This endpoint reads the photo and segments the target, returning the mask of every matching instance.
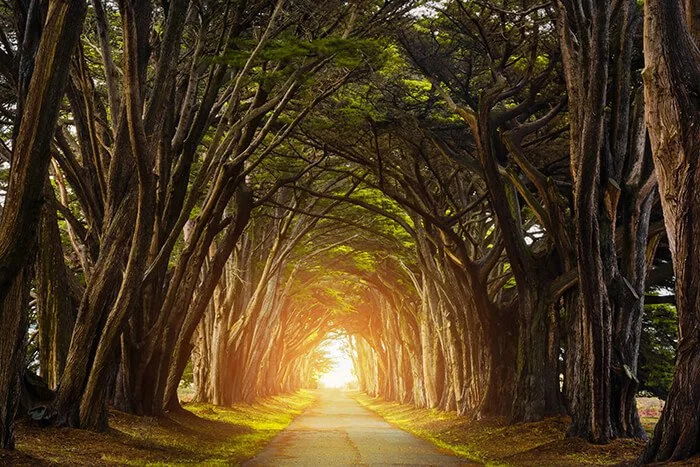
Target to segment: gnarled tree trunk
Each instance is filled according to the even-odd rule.
[[[700,9],[698,2],[686,2],[688,11],[684,12],[682,0],[646,0],[644,48],[646,66],[644,77],[647,122],[658,180],[665,223],[676,276],[676,298],[679,321],[679,341],[674,378],[665,407],[652,439],[641,458],[644,463],[686,459],[700,452],[700,275],[699,271],[700,257],[700,122],[700,37],[691,35],[686,18],[696,18]]]

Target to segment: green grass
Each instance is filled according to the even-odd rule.
[[[240,459],[245,460],[253,457],[278,433],[284,429],[314,400],[314,394],[310,391],[303,390],[291,396],[279,396],[270,398],[253,405],[238,405],[231,408],[217,407],[200,404],[191,404],[187,406],[188,410],[200,417],[221,422],[242,428],[242,432],[232,435],[232,442],[221,443],[217,452],[217,457],[228,463],[232,459]]]
[[[427,440],[443,450],[472,461],[492,466],[509,465],[563,466],[586,465],[612,465],[635,460],[643,446],[643,442],[631,440],[615,440],[607,445],[592,445],[579,438],[567,438],[566,433],[570,420],[566,417],[553,417],[538,422],[510,425],[503,418],[491,418],[476,420],[459,416],[455,413],[428,409],[419,409],[409,405],[387,402],[357,392],[354,397],[361,404],[384,418],[390,423],[410,433]]]
[[[111,465],[170,466],[200,464],[211,465],[237,465],[253,457],[278,433],[289,425],[295,417],[315,400],[314,392],[303,390],[293,394],[266,398],[252,404],[238,404],[232,407],[222,407],[205,404],[185,404],[185,411],[159,418],[134,416],[114,411],[110,413],[110,430],[105,433],[93,433],[82,430],[32,427],[19,424],[17,432],[17,451],[13,453],[0,453],[0,464],[25,465],[59,464],[68,465]]]

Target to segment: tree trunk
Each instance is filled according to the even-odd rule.
[[[107,428],[107,405],[110,398],[110,390],[109,379],[113,371],[112,362],[118,349],[118,345],[124,322],[142,302],[143,277],[146,269],[146,263],[154,227],[155,205],[154,149],[148,144],[142,115],[143,95],[140,81],[139,50],[139,41],[135,28],[137,22],[138,8],[126,3],[122,11],[122,24],[125,32],[124,41],[125,56],[126,120],[131,150],[135,163],[138,180],[137,209],[135,225],[131,240],[131,246],[120,289],[105,322],[81,399],[79,411],[81,427],[103,431]]]
[[[51,388],[56,388],[64,367],[68,352],[78,304],[76,298],[80,292],[75,290],[77,285],[73,283],[73,278],[65,265],[55,207],[55,197],[52,186],[47,181],[45,193],[48,202],[42,208],[36,274],[37,315],[39,334],[39,355],[41,375]]]
[[[568,313],[579,313],[575,320],[575,327],[571,331],[576,349],[572,354],[582,358],[577,364],[580,372],[572,383],[576,401],[569,401],[572,406],[572,424],[569,433],[599,443],[608,442],[612,436],[610,417],[611,326],[612,312],[608,297],[601,240],[606,215],[604,199],[606,188],[601,181],[601,166],[604,155],[606,91],[608,80],[608,68],[610,9],[608,4],[598,4],[592,8],[583,8],[578,0],[564,1],[557,2],[559,12],[558,25],[570,104],[570,149],[574,199],[574,224],[576,232],[576,253],[579,275],[579,287],[582,309],[578,312],[570,309]]]
[[[647,264],[646,249],[648,238],[649,217],[651,213],[654,196],[654,191],[650,190],[640,199],[635,199],[631,206],[626,203],[622,208],[622,216],[627,220],[622,226],[623,249],[621,263],[621,272],[616,281],[615,293],[610,296],[613,307],[613,345],[611,359],[611,411],[613,432],[614,436],[646,439],[647,435],[642,426],[637,408],[636,397],[638,386],[637,378],[639,349],[641,337]]]
[[[518,322],[513,309],[498,309],[494,307],[488,313],[493,316],[484,331],[485,346],[488,350],[489,374],[484,396],[479,408],[479,416],[497,416],[510,417],[514,404],[515,386],[517,381],[516,376],[516,365],[518,353]],[[530,390],[525,392],[530,395]]]
[[[3,339],[0,339],[0,363],[3,369],[0,373],[0,449],[14,449],[14,420],[21,394],[20,382],[25,363],[26,332],[28,323],[27,311],[30,277],[29,271],[31,267],[27,265],[24,270],[19,272],[0,302],[3,312],[0,316],[0,327],[3,331]],[[14,313],[5,313],[12,310]]]
[[[0,228],[0,327],[4,332],[0,352],[0,366],[3,370],[0,379],[0,448],[12,448],[14,444],[13,421],[17,405],[17,395],[19,369],[24,363],[24,344],[26,329],[26,313],[30,275],[27,264],[36,243],[45,180],[50,159],[50,145],[55,129],[56,121],[67,78],[70,60],[81,30],[86,7],[84,1],[50,1],[41,37],[21,119],[14,143],[9,185]]]
[[[654,436],[641,457],[641,462],[660,462],[686,459],[700,452],[700,337],[700,246],[696,243],[700,237],[700,108],[700,37],[691,35],[686,18],[696,18],[700,5],[696,2],[687,2],[688,11],[684,12],[682,0],[646,0],[645,5],[645,23],[644,48],[646,69],[643,74],[644,79],[647,123],[659,185],[664,218],[676,276],[676,298],[679,321],[679,340],[674,378],[663,413],[655,429]]]
[[[541,420],[543,416],[561,414],[563,410],[559,385],[558,358],[559,339],[553,319],[553,307],[548,301],[549,297],[541,285],[549,285],[540,275],[541,282],[533,286],[530,294],[519,298],[521,315],[517,323],[520,327],[519,331],[512,333],[521,337],[518,344],[517,361],[518,368],[516,374],[520,376],[515,382],[517,386],[514,392],[511,419],[517,422],[527,422]]]
[[[438,341],[432,320],[428,308],[428,304],[423,301],[421,306],[420,327],[420,343],[422,351],[422,377],[425,395],[425,403],[427,408],[436,408],[438,404],[438,387],[439,387],[437,367],[438,353]]]
[[[103,237],[102,247],[90,281],[82,297],[72,337],[65,368],[59,387],[51,416],[55,418],[54,423],[60,426],[80,427],[79,406],[94,360],[95,352],[101,336],[100,331],[106,322],[107,316],[119,291],[124,260],[124,245],[128,243],[129,231],[122,225],[132,225],[134,221],[134,209],[135,196],[129,194],[116,213]]]

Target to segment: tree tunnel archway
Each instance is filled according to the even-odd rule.
[[[42,416],[46,425],[106,430],[109,405],[136,415],[158,415],[181,408],[177,385],[191,362],[197,401],[228,405],[313,385],[329,364],[326,346],[333,336],[346,335],[359,388],[375,396],[476,417],[499,416],[515,424],[567,413],[573,418],[571,433],[602,444],[615,437],[645,438],[636,405],[646,294],[657,292],[659,284],[678,287],[680,362],[662,427],[670,427],[661,447],[652,445],[651,459],[681,458],[697,451],[698,419],[683,416],[697,407],[698,327],[697,273],[700,251],[687,233],[697,232],[697,161],[676,161],[677,155],[698,152],[697,81],[675,78],[698,75],[698,1],[624,1],[581,8],[582,0],[523,3],[520,11],[509,1],[305,1],[107,2],[96,0],[86,14],[80,1],[56,18],[88,18],[75,54],[55,59],[47,40],[68,46],[77,40],[67,21],[42,25],[44,2],[9,2],[0,9],[0,170],[10,169],[1,222],[5,264],[0,264],[0,324],[11,334],[0,342],[0,364],[13,370],[0,375],[0,447],[10,446],[26,347],[53,391]],[[658,278],[653,268],[660,258],[674,266]],[[661,109],[675,112],[669,123],[652,117]],[[51,13],[66,2],[49,1]]]

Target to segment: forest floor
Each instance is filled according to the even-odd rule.
[[[642,441],[626,440],[615,440],[607,445],[593,445],[579,438],[566,438],[566,432],[570,420],[566,417],[550,418],[540,422],[511,425],[506,425],[505,420],[493,418],[475,421],[467,417],[460,417],[456,413],[425,409],[417,409],[409,405],[386,402],[357,392],[352,395],[358,402],[381,416],[394,425],[431,442],[443,449],[460,456],[490,465],[574,466],[583,465],[631,465],[640,453],[644,445]],[[642,422],[646,430],[651,433],[660,413],[661,405],[659,400],[643,398],[638,401]],[[692,461],[673,465],[700,465],[700,457]]]
[[[0,465],[182,465],[186,464],[235,465],[253,457],[279,432],[288,426],[296,416],[314,401],[315,395],[310,391],[301,391],[294,394],[263,399],[252,405],[239,404],[229,408],[202,404],[185,404],[186,411],[160,418],[138,417],[110,410],[109,429],[105,434],[65,428],[38,428],[20,422],[16,429],[17,451],[9,452],[0,450]]]
[[[17,451],[0,451],[0,465],[182,465],[187,464],[236,465],[254,457],[281,431],[317,400],[317,392],[301,391],[294,394],[263,399],[252,405],[239,404],[229,408],[187,402],[185,411],[162,418],[138,417],[110,410],[110,428],[105,434],[64,428],[39,428],[20,422],[17,427]],[[591,445],[580,439],[568,439],[565,435],[569,420],[565,417],[551,418],[541,422],[507,426],[504,420],[492,419],[477,421],[451,413],[416,408],[406,405],[385,402],[354,391],[351,396],[358,402],[394,425],[432,443],[442,450],[473,461],[493,465],[624,465],[634,462],[644,443],[628,440],[617,440],[605,446]],[[661,409],[658,399],[639,399],[640,414],[645,428],[651,433]],[[676,465],[700,465],[700,457],[693,461]]]

